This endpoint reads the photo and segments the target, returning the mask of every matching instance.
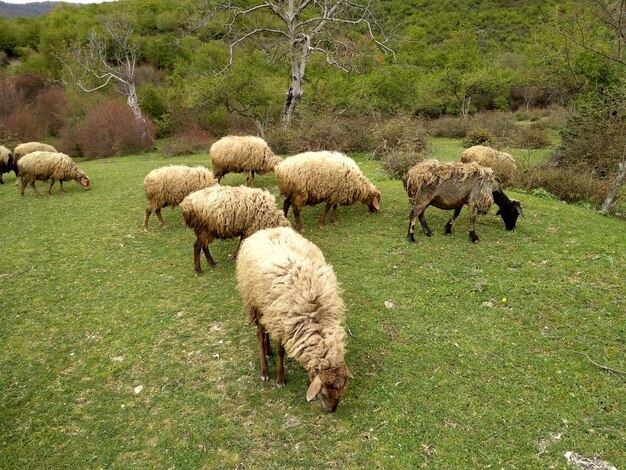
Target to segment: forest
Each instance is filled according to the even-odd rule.
[[[218,2],[211,0],[128,0],[90,5],[57,4],[49,14],[30,18],[0,19],[0,142],[8,146],[31,140],[46,140],[71,156],[91,159],[142,152],[161,142],[164,153],[173,156],[205,151],[213,140],[228,133],[255,134],[264,137],[278,154],[325,148],[374,154],[395,176],[431,152],[428,137],[462,138],[466,145],[485,144],[500,148],[546,149],[549,156],[538,165],[528,165],[515,186],[525,189],[542,189],[562,199],[615,209],[626,174],[626,27],[624,2],[608,0],[556,1],[439,1],[418,0],[377,2],[297,2],[294,12],[281,2],[257,0]]]

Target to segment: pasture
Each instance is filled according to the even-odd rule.
[[[91,189],[85,193],[74,181],[65,183],[66,191],[37,199],[29,187],[21,198],[10,173],[0,188],[2,257],[0,263],[0,468],[419,468],[566,468],[565,451],[603,458],[619,468],[626,467],[626,374],[606,371],[591,362],[626,372],[626,241],[624,220],[606,217],[589,210],[512,191],[506,194],[521,200],[526,215],[514,232],[506,232],[494,208],[476,224],[480,244],[469,243],[467,210],[457,219],[451,236],[442,235],[449,213],[431,207],[425,212],[434,237],[416,233],[416,244],[405,241],[409,206],[400,182],[386,178],[377,163],[360,156],[356,160],[382,193],[382,211],[371,215],[363,205],[339,209],[340,226],[316,227],[322,206],[303,209],[304,235],[318,245],[334,268],[344,291],[348,337],[346,362],[355,376],[335,414],[324,414],[318,401],[307,403],[305,370],[291,359],[286,360],[287,387],[279,390],[273,383],[275,364],[270,364],[272,382],[260,382],[255,331],[247,322],[235,284],[233,252],[238,240],[216,241],[209,246],[218,265],[200,277],[193,272],[193,233],[182,224],[179,209],[162,211],[169,228],[161,229],[153,215],[147,235],[141,232],[145,203],[141,181],[150,170],[171,163],[210,165],[208,155],[167,159],[157,153],[77,163],[91,178]],[[273,173],[256,179],[258,185],[278,196]],[[228,174],[222,184],[241,184],[244,176]]]

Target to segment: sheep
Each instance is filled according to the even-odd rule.
[[[13,153],[14,159],[16,164],[22,157],[30,153],[38,151],[52,152],[56,153],[57,151],[53,146],[46,144],[38,142],[27,142],[19,145],[15,147]]]
[[[90,182],[85,173],[77,167],[70,157],[61,153],[40,151],[36,151],[23,156],[17,163],[18,168],[21,181],[21,195],[23,196],[26,187],[29,183],[39,198],[41,196],[35,185],[35,181],[39,180],[43,181],[50,180],[50,186],[47,193],[51,196],[51,190],[56,180],[60,181],[61,191],[65,192],[63,185],[63,181],[74,180],[81,184],[84,189],[88,191]]]
[[[353,377],[343,360],[345,352],[343,319],[345,308],[332,266],[327,264],[321,251],[317,246],[289,228],[272,228],[257,232],[243,242],[236,264],[237,287],[243,299],[244,309],[252,323],[256,324],[261,376],[263,381],[269,381],[269,371],[266,356],[271,355],[270,336],[278,341],[278,359],[276,383],[278,387],[285,387],[284,357],[285,351],[305,368],[308,378],[307,402],[318,396],[325,412],[334,412],[347,386],[347,379]]]
[[[181,202],[180,206],[186,225],[194,230],[196,237],[194,245],[194,264],[195,270],[198,274],[202,273],[200,262],[200,250],[203,251],[210,266],[216,265],[209,251],[208,246],[213,239],[225,239],[240,236],[240,242],[233,256],[237,256],[242,240],[260,229],[282,226],[290,226],[289,221],[277,207],[274,196],[265,190],[243,187],[212,186],[192,193]]]
[[[274,167],[283,159],[274,155],[268,144],[262,138],[254,136],[227,136],[220,139],[211,146],[210,153],[212,164],[212,169],[219,183],[222,177],[229,172],[234,173],[245,172],[245,184],[248,185],[248,181],[251,180],[251,186],[254,187],[254,176],[255,172],[261,174],[273,171]]]
[[[497,180],[502,184],[506,184],[513,180],[517,174],[517,165],[514,158],[510,154],[482,145],[477,145],[469,148],[462,152],[461,157],[461,162],[468,163],[475,162],[481,165],[492,169]]]
[[[471,241],[475,243],[479,241],[474,229],[477,213],[486,214],[495,199],[500,208],[497,214],[501,216],[505,223],[507,230],[512,230],[515,226],[518,215],[523,214],[519,201],[511,200],[497,187],[492,170],[481,166],[474,162],[470,163],[442,163],[436,160],[426,160],[412,167],[402,179],[404,187],[412,205],[412,209],[409,216],[409,225],[407,237],[410,242],[415,242],[414,234],[415,220],[419,218],[425,236],[433,236],[424,217],[424,213],[427,207],[432,205],[438,208],[447,210],[454,209],[454,214],[445,226],[444,234],[450,234],[452,230],[452,222],[459,214],[464,204],[468,204],[470,215],[470,230],[469,234]]]
[[[11,171],[13,171],[17,177],[18,172],[12,152],[7,148],[0,145],[0,184],[4,184],[4,181],[2,179],[2,174]]]
[[[290,157],[284,160],[275,167],[276,178],[281,193],[285,198],[283,209],[286,217],[292,204],[297,230],[302,233],[303,228],[300,212],[301,207],[305,205],[315,205],[322,202],[327,202],[319,220],[319,226],[323,228],[327,213],[332,207],[332,218],[334,225],[339,223],[336,212],[338,204],[349,205],[358,202],[366,204],[371,212],[380,210],[381,194],[361,171],[356,163],[350,158],[338,152],[320,151],[318,152],[307,152]]]
[[[202,166],[190,167],[182,165],[172,165],[164,167],[158,168],[148,173],[144,179],[143,185],[145,194],[148,201],[148,207],[145,213],[143,228],[144,233],[148,231],[148,223],[151,213],[155,212],[159,222],[162,227],[166,227],[161,215],[161,209],[167,206],[177,206],[186,196],[195,191],[217,184],[217,181],[209,170]]]

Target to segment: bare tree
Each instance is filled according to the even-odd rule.
[[[87,44],[76,42],[72,43],[69,49],[69,55],[73,62],[69,64],[64,57],[60,59],[68,71],[72,82],[88,93],[104,88],[112,82],[116,83],[118,91],[125,97],[144,138],[149,138],[146,122],[141,110],[137,96],[135,72],[138,58],[138,43],[133,33],[132,27],[126,19],[106,19],[103,24],[103,32],[100,33],[93,29],[89,33]]]
[[[228,68],[232,65],[235,47],[248,39],[261,35],[275,35],[281,38],[288,47],[291,73],[290,82],[285,94],[282,116],[283,127],[288,128],[293,118],[293,114],[303,95],[303,87],[307,63],[312,54],[319,53],[325,56],[327,63],[346,71],[350,71],[350,52],[352,48],[348,42],[340,40],[341,35],[336,33],[336,26],[361,26],[365,34],[370,38],[385,52],[395,57],[395,53],[387,44],[389,40],[373,13],[372,6],[373,0],[257,0],[251,7],[244,9],[235,5],[231,1],[205,0],[204,13],[194,18],[194,27],[200,27],[215,19],[222,19],[224,26],[223,34],[230,39]],[[240,26],[244,19],[254,16],[258,21]],[[266,27],[263,22],[263,11],[272,19]]]

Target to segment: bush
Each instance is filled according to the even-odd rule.
[[[585,202],[597,205],[603,201],[607,193],[607,184],[596,177],[593,172],[586,168],[578,167],[560,168],[554,165],[520,165],[515,186],[528,190],[542,190],[554,195],[565,202]]]
[[[521,127],[516,142],[517,147],[533,149],[537,149],[549,147],[551,144],[551,140],[550,136],[542,124],[537,126],[533,124],[533,125],[526,127]]]
[[[423,154],[429,153],[428,136],[424,124],[420,121],[413,119],[406,115],[398,115],[387,120],[379,122],[372,131],[372,137],[375,144],[374,153],[374,159],[383,159],[389,154],[397,154],[395,158],[400,158],[400,154],[404,153]]]
[[[427,123],[427,128],[430,135],[437,137],[462,138],[465,137],[470,127],[470,121],[461,117],[452,117],[447,116],[432,120]]]
[[[368,151],[372,149],[371,128],[371,121],[368,117],[356,116],[338,116],[328,112],[317,112],[304,115],[295,120],[290,128],[285,131],[278,125],[269,129],[266,134],[266,140],[276,154],[297,153],[308,151],[331,150],[345,152]]]
[[[170,141],[165,145],[163,152],[166,156],[174,156],[194,154],[195,153],[208,152],[213,141],[213,136],[211,132],[200,127],[200,126],[196,124],[174,135]]]
[[[40,121],[36,115],[32,106],[26,106],[10,115],[4,119],[3,124],[4,128],[3,133],[5,137],[10,136],[19,141],[40,141],[46,134],[46,127]]]
[[[64,142],[65,146],[78,146],[85,157],[90,158],[98,158],[123,154],[130,154],[148,150],[152,148],[154,144],[155,132],[154,125],[146,118],[147,134],[143,134],[130,108],[123,101],[115,101],[100,106],[89,112],[82,123],[78,124],[73,134],[76,140],[75,142]]]
[[[385,154],[382,158],[382,164],[381,166],[384,172],[392,178],[399,179],[406,174],[410,168],[424,159],[424,155],[420,153],[417,153],[400,149],[395,149]]]
[[[475,145],[479,145],[492,146],[495,141],[495,137],[491,133],[489,130],[481,128],[476,128],[469,131],[465,137],[462,144],[466,147],[471,147]]]
[[[35,105],[34,110],[40,122],[45,129],[47,134],[57,136],[65,125],[67,112],[67,103],[64,91],[57,87],[49,87],[38,94],[35,100]]]

